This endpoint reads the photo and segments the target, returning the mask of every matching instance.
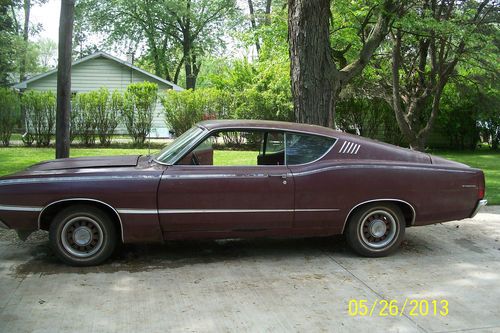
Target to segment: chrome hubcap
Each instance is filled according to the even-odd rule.
[[[103,231],[98,222],[91,218],[86,216],[78,216],[67,221],[64,226],[61,233],[61,240],[63,248],[71,255],[81,258],[89,257],[95,254],[102,248],[104,237]]]
[[[75,243],[80,246],[84,246],[89,244],[91,242],[92,238],[92,233],[89,227],[79,227],[75,229],[73,236]]]
[[[398,226],[394,217],[390,212],[384,210],[378,210],[370,212],[364,216],[359,230],[363,243],[370,248],[379,249],[386,247],[396,238]]]
[[[372,236],[376,238],[379,238],[383,236],[386,232],[387,228],[386,224],[381,220],[377,219],[370,222],[369,231]]]

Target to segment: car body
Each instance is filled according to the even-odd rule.
[[[87,255],[114,232],[111,247],[117,242],[130,243],[203,238],[293,237],[326,236],[347,233],[348,241],[358,253],[370,256],[386,255],[394,250],[401,240],[405,228],[473,217],[486,202],[484,198],[485,187],[483,171],[430,155],[318,126],[283,122],[243,120],[210,120],[199,123],[156,156],[126,156],[69,158],[39,163],[17,173],[0,178],[0,226],[18,230],[22,236],[36,229],[50,230],[53,248],[66,263],[78,265],[98,264],[107,258],[112,251],[96,258],[96,254]],[[213,165],[213,149],[235,132],[236,139],[248,146],[250,141],[260,142],[256,165]],[[277,146],[272,153],[266,153],[266,147]],[[389,237],[392,243],[380,247]],[[63,225],[75,217],[70,227]],[[95,244],[81,247],[90,240]],[[108,220],[101,225],[100,219]]]

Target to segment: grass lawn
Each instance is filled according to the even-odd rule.
[[[485,173],[486,179],[486,197],[491,205],[500,205],[500,153],[494,153],[485,149],[474,152],[440,151],[433,151],[430,153],[449,159],[482,169]],[[41,161],[53,159],[55,154],[53,148],[17,148],[0,148],[0,176],[15,172],[23,169],[30,165]],[[215,151],[214,160],[215,164],[220,165],[256,165],[256,152],[248,151]],[[72,148],[71,153],[71,157],[91,156],[148,154],[148,149],[120,149],[110,148],[106,149],[100,148],[91,149],[77,148]],[[152,149],[152,153],[157,152]]]
[[[436,151],[430,152],[434,155],[440,156],[448,159],[463,163],[476,168],[482,169],[485,174],[486,184],[486,197],[489,205],[500,205],[500,153],[496,151],[496,153],[486,149],[482,149],[476,152],[464,151]]]

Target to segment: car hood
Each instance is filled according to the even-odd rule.
[[[95,157],[68,158],[42,162],[34,165],[24,171],[41,171],[64,170],[73,169],[96,168],[119,167],[132,167],[137,165],[140,155],[128,155],[124,156],[117,156]]]

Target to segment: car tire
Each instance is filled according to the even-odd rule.
[[[91,266],[98,265],[102,263],[111,256],[117,245],[117,235],[115,225],[107,213],[93,206],[85,205],[77,205],[66,208],[57,214],[50,225],[49,234],[50,245],[57,257],[65,263],[74,266]]]
[[[353,214],[349,217],[346,232],[346,239],[351,248],[357,253],[363,256],[370,257],[381,257],[386,256],[394,252],[399,246],[404,238],[405,232],[405,219],[399,207],[393,204],[387,203],[373,203],[361,207],[355,210]]]

